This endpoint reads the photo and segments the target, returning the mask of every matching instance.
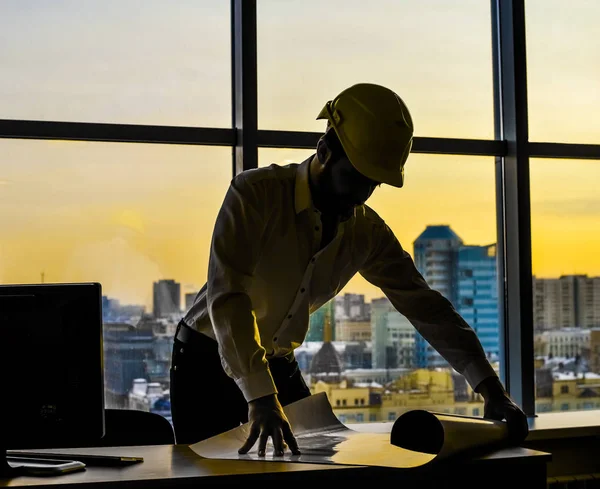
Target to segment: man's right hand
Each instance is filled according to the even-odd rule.
[[[294,455],[300,455],[300,451],[296,440],[291,429],[289,422],[275,393],[249,402],[249,412],[248,416],[250,428],[250,432],[246,441],[238,451],[241,454],[246,454],[254,445],[258,439],[258,456],[265,456],[266,446],[268,438],[271,437],[273,443],[275,456],[283,456],[285,444],[288,446]]]

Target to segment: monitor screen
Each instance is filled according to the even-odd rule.
[[[0,438],[7,449],[57,448],[97,443],[104,435],[104,402],[102,308],[102,296],[101,285],[97,283],[0,285],[0,386],[2,393],[0,403]]]

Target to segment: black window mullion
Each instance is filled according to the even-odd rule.
[[[77,122],[43,121],[29,120],[12,120],[0,119],[0,138],[17,139],[64,140],[79,141],[178,144],[233,146],[234,135],[232,129],[176,126],[163,126],[128,124]]]
[[[499,297],[500,325],[505,329],[500,339],[502,348],[501,363],[501,376],[511,395],[528,415],[535,415],[535,392],[533,336],[533,313],[529,163],[525,25],[524,0],[491,0],[492,17],[492,46],[493,50],[495,138],[506,141],[506,156],[496,158],[496,191],[497,214]]]
[[[257,39],[256,0],[231,0],[231,26],[232,34],[231,38],[232,58],[232,121],[235,138],[233,150],[233,175],[258,166],[257,131]]]

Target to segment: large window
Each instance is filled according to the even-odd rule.
[[[202,0],[171,3],[160,0],[83,1],[5,0],[0,3],[0,215],[0,283],[27,283],[95,280],[103,284],[107,356],[127,352],[128,335],[144,330],[155,345],[140,357],[128,358],[129,371],[107,370],[107,404],[168,413],[168,369],[174,324],[205,280],[209,243],[217,211],[235,170],[271,164],[299,163],[314,153],[314,143],[326,124],[315,119],[325,102],[356,82],[374,82],[394,88],[411,108],[417,138],[407,164],[405,188],[379,188],[368,203],[387,221],[432,287],[447,295],[478,335],[491,361],[509,376],[511,387],[532,415],[534,398],[538,412],[598,408],[600,394],[592,382],[600,375],[600,264],[596,263],[598,204],[594,183],[599,180],[597,40],[594,23],[599,9],[593,1],[577,1],[577,8],[557,0],[527,0],[525,27],[520,15],[521,2],[428,0],[363,2],[356,0]],[[341,383],[325,387],[338,417],[349,422],[388,420],[416,406],[478,416],[484,410],[461,376],[454,374],[373,286],[357,275],[332,301],[311,316],[308,337],[296,354],[304,372],[310,373],[311,357],[323,344],[326,328],[332,328],[344,376],[356,388],[351,392]],[[531,216],[526,216],[530,194],[525,169],[530,156],[540,157],[531,161]],[[160,408],[150,406],[150,390],[165,392]],[[523,363],[529,352],[531,335],[535,365]],[[494,164],[494,157],[507,157],[502,164]],[[526,299],[531,289],[533,312]],[[529,258],[534,279],[529,283]],[[529,247],[529,217],[533,252]]]
[[[600,200],[596,183],[600,180],[600,162],[575,160],[535,160],[531,161],[532,244],[533,248],[534,338],[536,365],[536,405],[539,412],[591,409],[600,408],[600,315],[600,262],[598,258],[600,239],[598,224],[600,217]]]
[[[186,305],[186,295],[195,295],[206,279],[209,245],[215,218],[231,177],[231,153],[227,148],[79,142],[3,140],[0,144],[0,226],[3,236],[0,251],[0,276],[3,283],[78,282],[93,281],[101,283],[104,297],[103,303],[107,407],[151,408],[130,395],[134,379],[144,379],[147,383],[159,383],[167,396],[170,343],[175,325]],[[156,294],[157,286],[161,292],[175,288],[176,293]],[[131,330],[123,331],[123,324],[131,325]]]
[[[107,407],[149,410],[170,416],[168,372],[174,325],[206,279],[209,245],[216,215],[232,175],[231,148],[199,145],[215,143],[214,139],[202,140],[207,132],[182,130],[184,126],[220,128],[231,128],[231,2],[219,0],[179,2],[175,6],[161,0],[81,1],[6,0],[0,4],[0,120],[11,136],[35,139],[41,133],[51,140],[9,139],[0,141],[0,229],[0,282],[19,283],[98,281],[102,284],[105,340],[105,382]],[[140,143],[181,141],[186,145]],[[223,129],[219,144],[228,139]],[[146,126],[174,126],[164,129]]]
[[[597,20],[600,15],[600,4],[593,0],[580,0],[572,4],[559,0],[526,0],[526,8],[529,116],[530,120],[530,140],[535,141],[546,141],[572,143],[597,143],[600,130],[600,121],[597,114],[600,109],[600,93],[597,87],[600,76],[599,39],[597,32]]]
[[[115,0],[87,1],[3,0],[0,5],[0,63],[2,70],[0,81],[0,118],[169,125],[229,127],[231,122],[229,2],[221,0],[179,1],[176,6],[162,0]]]
[[[265,129],[281,129],[318,131],[322,129],[322,121],[315,120],[323,105],[340,91],[354,83],[367,82],[379,83],[395,89],[411,110],[417,135],[493,139],[492,62],[489,3],[476,0],[453,2],[438,0],[403,2],[389,0],[366,3],[360,0],[298,1],[258,0],[258,126]]]

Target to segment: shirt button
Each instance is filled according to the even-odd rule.
[[[311,263],[314,263],[315,262],[315,258],[312,258],[311,261]]]
[[[278,339],[278,337],[274,337],[273,340],[275,343]]]
[[[287,318],[290,319],[292,318],[292,315],[288,315]]]
[[[315,231],[318,231],[319,230],[319,226],[315,226]]]
[[[305,288],[301,288],[300,292],[303,293],[305,292]]]

